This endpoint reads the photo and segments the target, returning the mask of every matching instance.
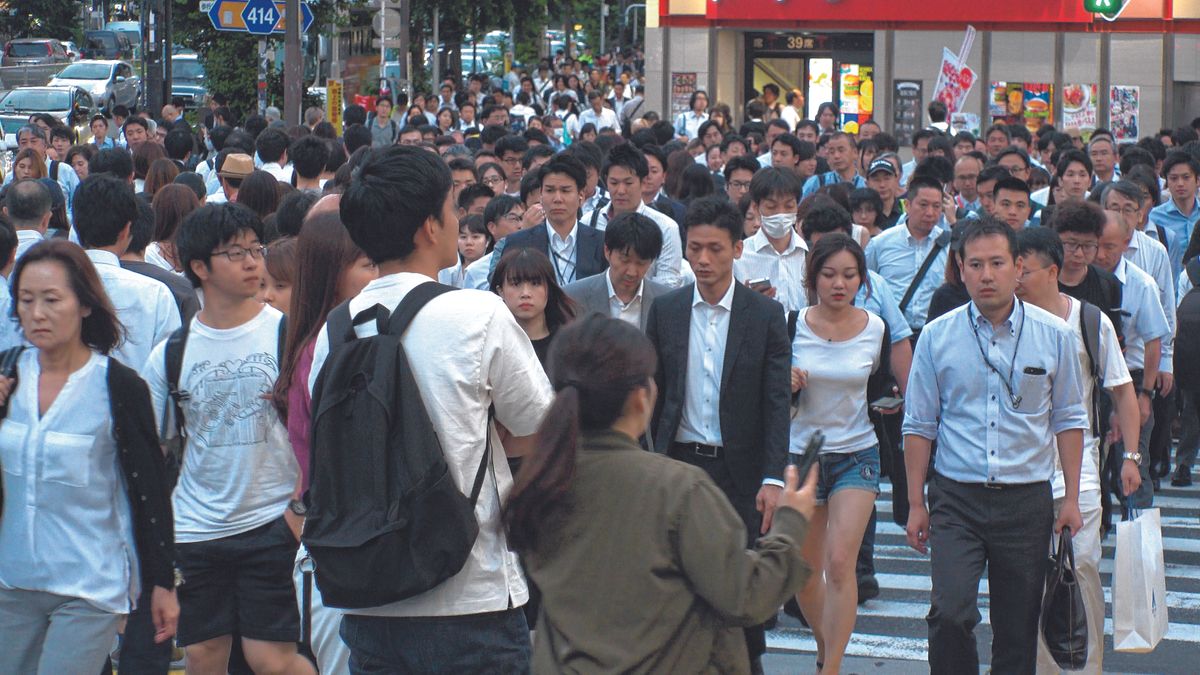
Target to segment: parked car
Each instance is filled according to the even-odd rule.
[[[205,81],[205,70],[197,54],[178,54],[171,58],[172,86],[171,93],[173,99],[179,98],[183,100],[185,108],[195,108],[207,104],[208,92]]]
[[[85,31],[84,40],[80,54],[83,59],[132,59],[133,55],[132,45],[127,36],[121,32],[107,30]]]
[[[4,145],[10,150],[18,147],[18,132],[21,127],[27,124],[30,116],[35,113],[46,113],[53,116],[67,126],[75,129],[77,134],[86,129],[88,121],[93,109],[92,98],[86,89],[76,86],[41,87],[20,87],[8,92],[0,101],[0,125],[3,129]]]
[[[70,64],[49,82],[48,86],[78,86],[88,91],[96,108],[110,114],[113,106],[122,105],[132,108],[136,106],[140,98],[142,83],[128,62],[115,60],[83,60]]]
[[[63,40],[62,43],[71,61],[74,61],[80,58],[79,48],[74,41],[67,40]]]
[[[0,59],[0,66],[22,66],[67,64],[70,59],[62,43],[56,39],[22,38],[12,40],[8,42]]]

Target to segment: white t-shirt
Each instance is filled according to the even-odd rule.
[[[1105,389],[1110,389],[1132,381],[1120,348],[1115,330],[1107,316],[1101,313],[1099,359],[1101,380]],[[1093,408],[1092,395],[1094,382],[1080,322],[1081,305],[1077,300],[1064,295],[1070,306],[1067,322],[1075,335],[1075,341],[1081,365],[1081,380],[1083,387],[1083,400],[1090,422],[1097,413]],[[1084,431],[1083,447],[1084,451],[1080,481],[1080,492],[1100,489],[1099,466],[1100,438],[1095,437],[1090,424]],[[1065,497],[1065,485],[1060,457],[1055,453],[1055,472],[1052,482],[1054,498],[1059,499]]]
[[[797,402],[797,412],[791,423],[790,452],[801,453],[813,431],[819,429],[826,435],[822,454],[856,452],[877,446],[878,440],[868,415],[867,384],[870,377],[881,365],[882,349],[891,347],[883,344],[885,325],[881,318],[869,311],[867,325],[859,334],[847,340],[835,342],[824,339],[815,334],[805,320],[811,307],[799,309],[792,349],[792,365],[808,372],[806,389],[801,390]]]
[[[299,469],[284,426],[269,398],[278,375],[278,328],[282,314],[266,304],[255,318],[233,329],[214,329],[193,317],[183,357],[179,385],[190,397],[182,404],[187,440],[181,474],[173,495],[176,542],[204,541],[236,535],[268,523],[282,515],[299,480]],[[161,436],[165,439],[176,436],[173,405],[169,396],[165,368],[165,340],[154,348],[142,374],[149,386]]]

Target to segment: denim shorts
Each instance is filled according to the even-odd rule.
[[[880,463],[879,447],[876,446],[856,452],[823,454],[819,456],[819,469],[816,502],[824,505],[832,494],[842,489],[855,489],[871,491],[877,496],[880,492],[879,485]]]

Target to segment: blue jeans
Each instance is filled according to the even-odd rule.
[[[339,633],[350,650],[350,670],[353,675],[395,675],[403,673],[454,673],[458,675],[501,673],[517,675],[530,672],[531,647],[527,622],[520,607],[497,612],[458,616],[432,617],[378,617],[346,614]]]

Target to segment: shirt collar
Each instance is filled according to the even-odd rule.
[[[757,252],[761,252],[768,249],[772,252],[775,252],[773,245],[767,237],[761,227],[756,233],[749,238],[749,246],[752,251]],[[776,255],[787,256],[792,254],[798,249],[808,252],[808,248],[806,242],[797,234],[793,232],[787,249],[782,253]]]
[[[1119,259],[1114,269],[1113,273],[1124,286],[1126,282],[1127,272],[1127,261],[1122,255]]]
[[[1180,210],[1173,198],[1168,198],[1167,204],[1167,208],[1182,218],[1192,219],[1197,217],[1200,212],[1200,198],[1193,197],[1193,207],[1191,216],[1184,216],[1183,212]]]
[[[906,241],[912,244],[918,243],[916,239],[912,234],[911,231],[907,226],[907,218],[903,216],[896,226],[904,227]],[[934,227],[924,241],[928,242],[936,240],[942,233],[942,223],[940,220]]]
[[[730,286],[721,299],[715,306],[723,308],[727,311],[731,311],[732,307],[732,299],[737,281],[731,278]],[[709,305],[703,298],[699,292],[699,287],[697,283],[694,287],[692,307],[700,306],[700,305],[712,307],[715,305]]]
[[[119,266],[119,257],[108,251],[96,249],[87,249],[85,252],[88,257],[94,264],[101,265]]]
[[[1014,297],[1014,302],[1013,309],[1008,318],[1001,324],[1006,327],[1012,336],[1016,336],[1017,328],[1024,320],[1024,303],[1019,299]],[[976,326],[981,327],[985,326],[991,328],[992,326],[990,321],[982,315],[974,301],[971,301],[969,305],[969,317],[975,322]]]
[[[547,220],[545,225],[549,238],[551,242],[560,242],[569,246],[574,244],[578,230],[578,222],[575,223],[566,238],[560,237],[552,225]]]
[[[604,274],[608,291],[608,296],[610,300],[615,300],[627,307],[635,300],[641,300],[645,282],[644,279],[640,282],[633,299],[629,303],[625,303],[617,295],[611,279],[610,271],[606,271]]]

